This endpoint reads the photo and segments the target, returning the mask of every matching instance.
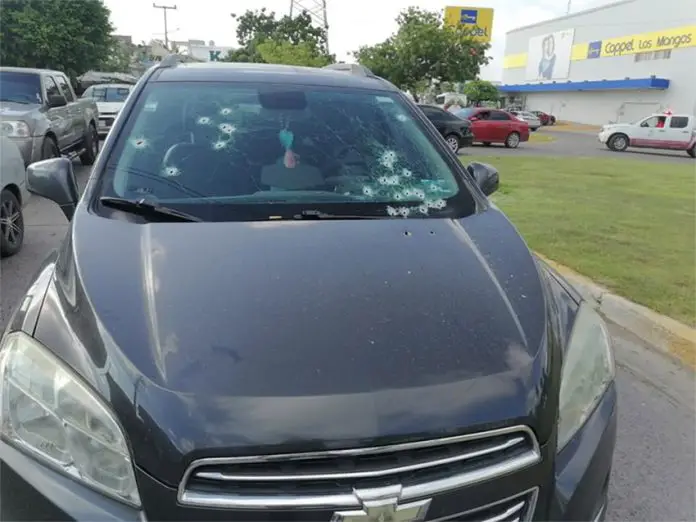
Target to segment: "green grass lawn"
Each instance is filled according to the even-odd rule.
[[[672,163],[643,162],[624,158],[599,159],[593,158],[498,156],[492,155],[474,158],[495,165],[500,170],[501,186],[492,199],[510,218],[521,232],[532,249],[589,277],[619,294],[690,325],[696,325],[696,162]]]

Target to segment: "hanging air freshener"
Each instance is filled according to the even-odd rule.
[[[279,138],[280,142],[285,149],[285,152],[283,160],[284,166],[287,168],[295,168],[298,162],[298,156],[293,152],[292,147],[294,140],[294,134],[286,128],[279,132]]]

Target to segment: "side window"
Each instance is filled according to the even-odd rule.
[[[498,111],[493,111],[491,114],[491,120],[500,121],[507,121],[510,119],[508,115],[506,113]]]
[[[54,76],[62,92],[68,102],[74,102],[74,97],[72,91],[65,77],[61,75]]]
[[[663,127],[667,117],[659,116],[653,116],[643,121],[640,125],[641,127],[654,128],[659,127]]]
[[[670,128],[673,128],[682,129],[687,127],[689,122],[689,118],[684,116],[672,116],[670,124]]]
[[[475,116],[479,118],[477,119],[484,120],[490,120],[491,118],[491,112],[489,111],[481,111],[475,114]]]
[[[52,78],[48,76],[44,76],[44,81],[43,79],[47,97],[54,96],[58,96],[61,94],[58,86]]]

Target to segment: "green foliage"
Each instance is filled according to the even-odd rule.
[[[110,51],[107,58],[103,62],[101,69],[107,72],[112,72],[129,73],[131,70],[132,57],[135,49],[130,49],[125,45],[115,39],[112,43]]]
[[[295,44],[285,41],[267,40],[257,45],[257,49],[264,62],[269,63],[302,66],[321,67],[326,65],[331,62],[326,55],[321,55],[317,54],[315,49],[307,42],[302,42]]]
[[[114,43],[111,35],[113,28],[109,19],[110,11],[101,0],[2,0],[2,22],[0,26],[0,63],[5,66],[49,68],[65,71],[72,79],[89,70],[100,69],[106,61],[110,58]]]
[[[327,51],[327,34],[324,28],[313,26],[311,15],[305,11],[292,18],[287,15],[277,18],[275,12],[263,8],[259,10],[249,10],[239,16],[234,15],[238,22],[236,34],[239,48],[229,52],[224,61],[264,63],[278,59],[295,61],[298,59],[314,61],[315,59],[324,64],[332,61]],[[291,63],[286,61],[273,63]]]
[[[488,101],[496,101],[500,99],[501,95],[496,87],[490,82],[483,80],[473,80],[464,84],[464,93],[470,102],[478,103]]]
[[[405,89],[412,89],[424,80],[437,79],[448,82],[462,82],[476,78],[482,66],[488,63],[489,59],[484,55],[490,45],[474,40],[469,29],[463,26],[449,26],[444,24],[441,13],[412,7],[400,13],[397,18],[398,28],[397,32],[385,41],[373,46],[364,46],[354,53],[357,60],[377,74]]]

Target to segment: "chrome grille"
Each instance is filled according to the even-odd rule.
[[[536,488],[521,495],[472,510],[437,519],[429,522],[525,522],[531,520],[536,504],[538,492]]]
[[[202,459],[194,462],[186,472],[179,488],[178,499],[181,504],[203,507],[237,509],[353,508],[359,505],[353,490],[398,484],[402,486],[400,498],[402,502],[433,495],[482,482],[523,469],[540,461],[539,446],[533,433],[526,426],[467,435],[377,447],[303,453],[227,458]]]

